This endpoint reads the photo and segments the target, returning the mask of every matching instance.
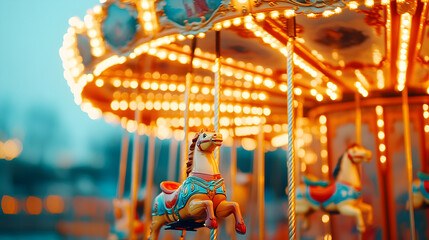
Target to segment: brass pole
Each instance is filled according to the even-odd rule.
[[[134,221],[136,213],[137,201],[138,187],[138,183],[139,161],[139,139],[138,126],[140,118],[140,112],[138,108],[136,108],[135,113],[135,119],[137,126],[137,128],[134,137],[134,145],[133,154],[131,187],[131,194],[130,192],[131,200],[131,210],[129,222],[130,235],[130,239],[135,239],[136,237],[134,234]]]
[[[408,191],[410,205],[409,209],[410,223],[411,239],[414,240],[416,239],[415,224],[414,214],[413,197],[413,180],[412,157],[411,150],[410,127],[409,107],[408,100],[408,87],[406,86],[402,92],[402,109],[403,113],[404,131],[404,140],[406,160],[407,169]]]
[[[129,134],[127,130],[125,130],[123,136],[121,146],[120,166],[119,170],[119,174],[117,196],[117,197],[120,201],[123,197],[126,173],[127,163],[128,154],[129,142]]]
[[[258,204],[259,214],[258,218],[259,224],[259,240],[264,240],[265,238],[265,202],[264,197],[265,174],[265,169],[264,146],[264,142],[263,121],[262,117],[261,117],[259,129],[258,140],[258,149],[257,147],[258,161]]]
[[[144,213],[146,226],[144,235],[146,240],[149,237],[150,231],[151,216],[152,202],[152,195],[153,181],[154,171],[155,153],[154,155],[155,149],[155,136],[154,125],[152,121],[150,128],[149,142],[148,151],[147,167],[146,178],[146,194],[144,206]]]

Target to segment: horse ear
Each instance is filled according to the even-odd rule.
[[[193,138],[193,140],[196,140],[199,136],[200,134],[201,136],[201,130],[198,132],[196,132]]]
[[[347,149],[349,149],[360,145],[356,144],[358,143],[352,142],[348,144]]]

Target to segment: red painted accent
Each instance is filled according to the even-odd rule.
[[[160,185],[161,189],[164,193],[164,199],[166,207],[166,208],[171,209],[175,204],[178,198],[178,197],[180,190],[179,190],[181,185],[180,183],[169,181],[162,181]]]
[[[144,225],[141,221],[137,221],[137,219],[134,223],[134,233],[138,234],[142,234],[144,231]]]
[[[429,193],[429,181],[424,181],[423,183],[424,189],[427,190],[425,191]]]
[[[236,232],[238,232],[240,234],[245,234],[246,232],[246,227],[244,221],[241,222],[243,223],[236,223],[235,230],[236,228]]]
[[[327,201],[335,192],[336,188],[335,183],[332,183],[326,187],[316,186],[309,186],[309,193],[311,198],[316,201],[321,203]]]
[[[220,174],[214,174],[216,175],[201,173],[195,172],[191,172],[190,175],[191,176],[197,177],[202,179],[206,181],[210,181],[217,180],[222,178]]]

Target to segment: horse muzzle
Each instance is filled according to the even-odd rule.
[[[221,146],[223,142],[223,138],[222,134],[218,133],[215,134],[214,133],[210,140],[213,144],[217,146]]]

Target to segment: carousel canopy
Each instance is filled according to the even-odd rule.
[[[75,97],[75,101],[92,118],[104,117],[107,121],[119,122],[130,131],[144,132],[148,125],[155,123],[159,136],[183,138],[185,79],[192,68],[194,76],[190,92],[190,129],[213,128],[214,73],[217,69],[215,47],[215,31],[221,31],[221,84],[220,125],[225,135],[242,137],[254,135],[260,131],[259,124],[263,121],[266,138],[270,140],[287,132],[286,81],[286,47],[291,31],[289,18],[296,18],[296,37],[294,44],[293,62],[295,66],[295,104],[303,117],[311,110],[330,103],[353,101],[358,93],[363,99],[371,99],[396,97],[406,90],[410,96],[423,96],[420,101],[427,101],[428,87],[429,46],[427,22],[427,1],[377,1],[369,0],[361,1],[333,0],[329,1],[299,0],[265,1],[235,0],[231,1],[211,0],[156,1],[150,0],[112,0],[90,9],[83,20],[76,17],[69,19],[70,27],[64,38],[64,43],[60,51],[65,71],[64,75]],[[191,67],[191,40],[197,38],[194,60]],[[136,108],[141,111],[137,124],[135,117]]]

